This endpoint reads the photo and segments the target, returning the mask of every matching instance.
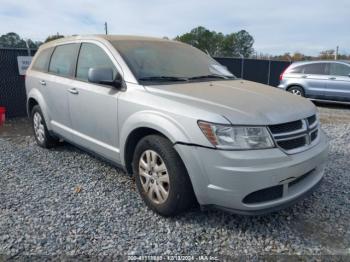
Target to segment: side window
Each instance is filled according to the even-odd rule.
[[[327,68],[326,63],[314,63],[306,65],[305,64],[305,68],[304,72],[305,74],[309,74],[326,75],[327,73]]]
[[[66,77],[71,76],[73,76],[75,67],[77,53],[79,48],[79,44],[65,44],[56,47],[52,56],[49,68],[49,72],[62,76]]]
[[[290,69],[288,73],[300,73],[300,74],[304,72],[305,66],[297,66],[295,67]]]
[[[38,55],[38,57],[36,58],[32,67],[33,70],[42,71],[46,72],[48,68],[49,63],[53,48],[49,48],[42,50]]]
[[[79,55],[76,74],[76,78],[80,80],[87,81],[88,81],[88,72],[90,68],[106,67],[114,69],[113,70],[113,77],[115,78],[117,74],[117,71],[114,65],[108,56],[103,49],[94,44],[88,43],[83,43],[80,50]]]
[[[330,73],[331,75],[344,76],[349,76],[350,74],[350,66],[347,66],[343,64],[337,63],[332,63],[330,66]]]

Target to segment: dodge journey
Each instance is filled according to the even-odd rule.
[[[98,36],[77,36],[61,39],[42,45],[36,54],[26,74],[27,108],[32,123],[36,141],[40,147],[49,148],[55,146],[59,140],[67,141],[123,168],[129,174],[134,176],[140,195],[149,208],[164,216],[173,216],[198,204],[204,208],[214,207],[241,214],[261,214],[278,210],[298,201],[314,190],[322,180],[328,148],[327,139],[321,128],[316,107],[306,99],[265,85],[238,79],[223,66],[202,51],[183,43],[164,39],[130,36]]]

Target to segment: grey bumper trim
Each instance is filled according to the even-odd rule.
[[[209,205],[201,206],[202,209],[216,209],[231,213],[240,215],[253,216],[266,215],[270,213],[276,212],[282,209],[284,209],[298,202],[304,198],[312,194],[320,185],[323,180],[323,176],[314,186],[297,197],[291,200],[280,205],[279,205],[269,208],[254,210],[245,210],[233,209],[215,205]]]

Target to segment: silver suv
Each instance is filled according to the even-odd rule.
[[[280,77],[280,83],[279,88],[286,90],[294,94],[317,100],[328,100],[340,102],[350,102],[350,61],[313,61],[311,62],[298,62],[294,63],[283,72]]]
[[[125,36],[77,36],[51,42],[40,47],[26,75],[27,105],[38,145],[47,148],[56,145],[59,139],[70,142],[124,168],[127,173],[134,175],[139,193],[147,205],[153,210],[164,216],[172,216],[197,204],[203,207],[215,207],[243,214],[259,214],[273,211],[289,205],[302,198],[319,184],[323,176],[328,146],[327,139],[320,127],[316,108],[310,101],[264,85],[235,78],[227,69],[199,50],[183,43],[162,39]]]

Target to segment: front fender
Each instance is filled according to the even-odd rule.
[[[49,131],[50,129],[51,131],[50,118],[48,114],[48,108],[46,103],[41,93],[36,89],[31,89],[28,94],[27,97],[27,108],[28,116],[30,116],[29,107],[29,101],[31,98],[35,100],[39,105],[40,107],[45,120],[46,125]]]
[[[190,143],[190,138],[186,133],[184,127],[168,115],[155,111],[149,110],[135,113],[132,115],[121,125],[122,127],[119,138],[120,140],[120,151],[122,164],[125,165],[125,148],[127,139],[129,135],[134,130],[138,128],[150,128],[156,130],[164,135],[173,143],[181,141],[181,142]]]

